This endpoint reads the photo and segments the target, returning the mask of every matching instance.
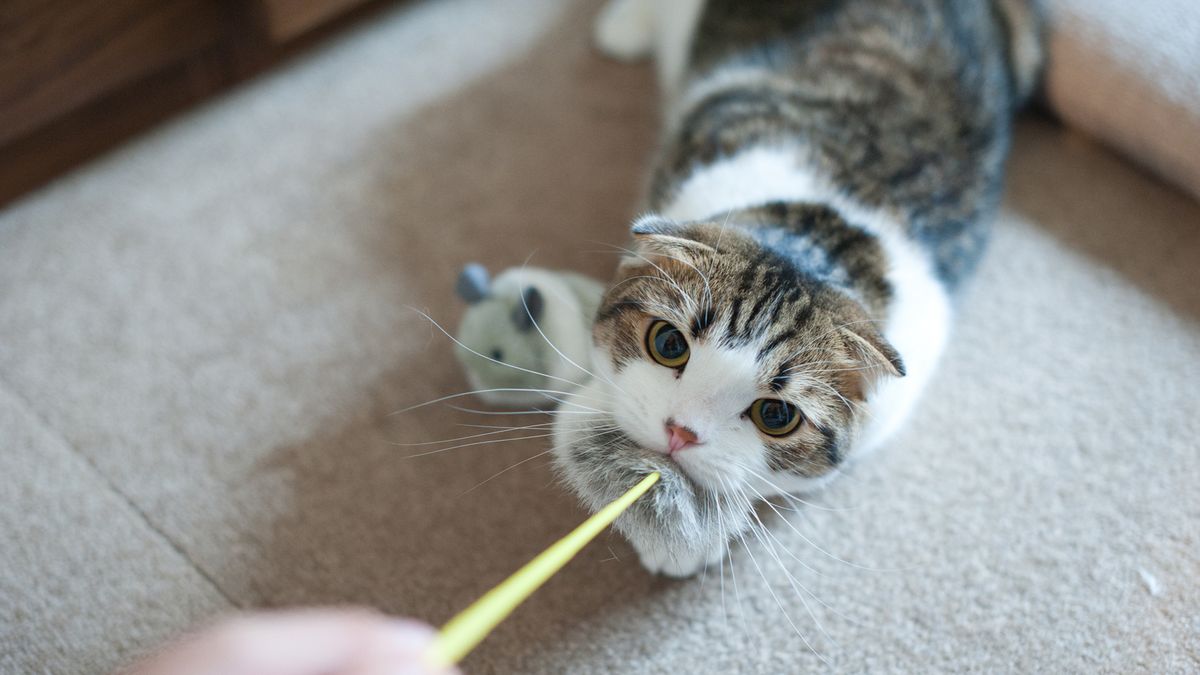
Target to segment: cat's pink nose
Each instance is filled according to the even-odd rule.
[[[678,425],[671,421],[666,422],[666,429],[668,436],[668,444],[669,452],[673,453],[700,442],[695,432],[685,426]]]

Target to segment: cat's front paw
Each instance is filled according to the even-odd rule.
[[[673,550],[657,542],[633,544],[643,567],[652,573],[681,579],[691,577],[702,572],[708,567],[716,567],[721,564],[727,549],[724,545],[705,551]]]
[[[606,55],[622,61],[635,61],[650,55],[653,47],[654,33],[652,0],[610,0],[602,10],[594,25],[594,41],[598,48]]]

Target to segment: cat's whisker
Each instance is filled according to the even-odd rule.
[[[511,470],[552,452],[554,448],[551,448],[524,459],[517,462],[494,474],[488,478],[465,491],[458,496],[465,496],[465,495],[486,484]]]
[[[868,419],[872,419],[873,415],[868,407],[859,404],[848,399],[834,387],[816,378],[811,377],[807,377],[802,380],[806,383],[829,391],[843,403],[848,411],[859,411],[866,415]]]
[[[605,411],[568,400],[547,394],[547,398],[559,404],[559,408],[555,409],[556,412],[588,412],[598,414],[604,414]],[[570,406],[570,409],[564,411],[562,406]]]
[[[603,242],[597,242],[602,245],[606,245],[642,260],[653,267],[671,283],[683,298],[689,302],[693,312],[696,308],[698,303],[687,293],[673,276],[656,263],[642,255],[632,250]]]
[[[779,556],[774,545],[763,538],[761,533],[769,533],[750,502],[750,498],[746,496],[744,491],[738,490],[737,495],[742,501],[744,508],[748,509],[750,514],[758,524],[756,528],[754,522],[750,522],[750,531],[767,552],[773,557],[776,564],[785,575],[789,584],[811,619],[815,622],[817,627],[825,637],[834,643],[834,645],[838,644],[828,633],[808,603],[800,592],[797,586],[803,587],[804,591],[822,605],[826,604],[805,587],[797,581]],[[742,541],[742,545],[747,549],[745,555],[749,555],[763,580],[763,584],[768,586],[768,590],[775,599],[776,604],[780,604],[780,609],[787,619],[793,629],[796,629],[798,635],[815,655],[828,663],[804,635],[791,621],[791,617],[784,608],[778,598],[772,590],[772,587],[756,561],[754,555],[749,549],[750,547],[743,536],[739,532],[738,537]],[[780,544],[781,548],[785,547]]]
[[[521,460],[496,473],[462,493],[461,496],[469,493],[500,476],[539,457],[544,456],[554,451],[553,446],[530,457]],[[587,435],[581,440],[592,440],[614,432],[611,430],[607,430]],[[553,433],[536,436],[531,436],[527,438],[544,438],[553,436]],[[520,439],[511,439],[514,440],[522,440]]]
[[[714,502],[715,496],[710,492],[704,494],[705,499],[700,501],[705,515],[709,514],[711,508],[710,504]],[[709,559],[706,557],[704,561],[700,583],[702,589],[706,581],[710,563]],[[718,527],[720,526],[719,520],[717,523]]]
[[[653,275],[639,275],[625,278],[610,288],[610,293],[625,283],[637,280],[647,280],[671,284],[675,283],[673,279],[666,279],[661,276]],[[709,289],[706,284],[706,312],[711,309],[712,296],[710,287]],[[663,306],[659,313],[663,315],[674,314],[679,310],[677,308]]]
[[[515,426],[493,425],[459,425],[464,426],[490,429],[490,432],[470,435],[455,438],[413,443],[390,443],[399,447],[414,447],[454,443],[487,436],[497,435],[517,431],[531,431],[536,430],[549,431],[553,429],[555,422],[548,422],[535,424]],[[617,425],[588,425],[588,429],[607,431],[618,428]]]
[[[582,410],[529,409],[512,411],[508,410],[501,411],[497,410],[488,410],[468,408],[455,405],[448,404],[447,407],[460,412],[470,413],[474,414],[495,416],[532,415],[548,415],[552,416],[561,415],[575,415],[594,416],[598,413]]]
[[[572,398],[590,402],[599,405],[604,405],[606,404],[610,406],[619,400],[621,400],[619,396],[600,392],[585,393],[586,389],[570,393]],[[605,413],[607,411],[599,410],[597,412]]]
[[[720,245],[724,234],[733,212],[733,209],[726,211],[724,221],[723,219],[722,225],[719,231],[718,237],[714,248],[719,255],[720,251]]]
[[[741,620],[743,635],[745,639],[753,644],[756,652],[761,660],[761,646],[757,640],[750,641],[750,633],[736,575],[734,561],[732,554],[729,555],[730,565],[730,576],[734,591],[735,599],[738,605],[738,613]],[[719,479],[726,492],[729,491],[729,487],[724,478],[718,475]]]
[[[887,323],[883,320],[875,319],[863,319],[843,323],[836,325],[822,333],[811,337],[796,351],[782,361],[787,362],[813,350],[815,344],[829,335],[847,327],[866,323],[881,324]]]
[[[823,361],[801,361],[781,371],[785,373],[791,373],[807,369],[819,365],[833,364],[836,362],[829,360]],[[803,352],[789,356],[789,360],[797,358],[799,356],[803,355]]]
[[[632,281],[643,280],[661,281],[666,283],[666,280],[659,276],[653,275],[637,275],[628,277],[609,287],[608,292],[611,293],[624,284]]]
[[[831,559],[857,569],[872,572],[895,572],[899,569],[877,568],[863,565],[846,560],[830,552],[823,548],[803,533],[785,516],[772,504],[766,500],[766,505],[773,510],[782,521],[806,543],[822,554]]]
[[[594,378],[599,379],[609,384],[622,393],[628,395],[621,387],[606,377],[602,377],[597,375],[590,370],[577,363],[560,350],[548,337],[544,332],[528,306],[528,303],[524,294],[521,297],[522,306],[530,319],[533,326],[546,343],[564,360],[568,363],[584,373]],[[529,260],[533,254],[530,255],[522,266],[523,270],[527,265]]]
[[[850,326],[866,323],[885,323],[884,321],[875,319],[863,319],[838,324],[819,334],[811,336],[795,351],[790,354],[784,361],[789,361],[809,352],[814,350],[817,343],[832,334]]]
[[[605,411],[578,403],[573,400],[564,399],[556,396],[548,395],[547,397],[554,401],[558,402],[561,405],[567,405],[571,406],[595,413],[604,414]]]
[[[767,485],[777,491],[778,496],[792,501],[801,503],[808,507],[819,510],[837,512],[857,510],[862,507],[831,507],[809,502],[793,494],[789,491],[784,489],[768,477],[761,474],[749,466],[739,463],[735,463],[734,466],[749,473],[756,478],[762,481]],[[760,494],[760,498],[767,499]]]
[[[771,556],[784,575],[796,596],[823,636],[834,644],[835,648],[840,649],[840,645],[826,630],[816,613],[803,596],[807,594],[823,606],[828,606],[808,589],[796,580],[779,555],[775,545],[763,535],[770,535],[755,511],[751,513],[758,524],[757,529],[752,523],[750,530]]]
[[[844,367],[834,368],[822,368],[811,371],[817,373],[840,372],[858,372],[872,369],[878,367],[874,365],[864,365],[855,367],[845,366],[845,364],[832,361],[823,361],[819,362],[803,362],[794,366],[789,370],[804,370],[815,366],[830,365],[839,365]]]
[[[622,431],[619,427],[611,430],[608,433],[617,432],[614,437],[614,438],[595,447],[595,451],[602,452],[607,450],[626,440]]]
[[[819,570],[813,567],[803,560],[798,557],[789,549],[785,547],[787,553],[809,572],[817,576],[822,577],[827,576]],[[750,511],[752,516],[757,520],[757,514],[749,498],[744,491],[739,490],[738,494],[742,497],[746,509]],[[762,501],[766,501],[758,491],[753,486],[746,484],[747,488],[754,492],[757,498]]]
[[[812,369],[814,366],[823,365],[841,365],[836,362],[830,361],[823,361],[819,362],[802,362],[782,371],[788,373],[802,372],[808,374],[817,375],[840,372],[860,372],[869,370],[879,367],[875,365],[867,365],[856,367],[830,368]]]
[[[726,629],[728,628],[728,614],[726,602],[725,591],[724,558],[719,562],[720,582],[720,592],[723,622]],[[717,523],[721,536],[721,541],[728,542],[730,538],[723,519],[719,495],[714,494],[713,499],[717,513]],[[726,557],[732,558],[732,551],[726,551]]]
[[[861,626],[861,622],[846,615],[825,601],[798,581],[792,573],[784,567],[780,567],[788,577],[794,588],[797,586],[816,602],[837,616],[850,623]],[[778,548],[783,550],[790,557],[803,565],[805,564],[776,536],[756,517],[760,527],[759,532],[771,539]],[[837,641],[824,631],[822,626],[822,632],[837,645]]]
[[[551,423],[517,426],[506,426],[496,427],[491,431],[463,436],[451,439],[444,439],[410,443],[404,443],[392,442],[389,444],[399,447],[417,447],[459,442],[473,439],[501,434],[512,431],[517,431],[530,430],[536,428],[545,428],[553,424]]]
[[[556,422],[544,422],[542,423],[538,423],[514,427],[503,425],[490,425],[478,424],[458,423],[456,426],[471,428],[486,429],[521,429],[543,427],[552,427]]]
[[[405,456],[404,459],[413,459],[451,451],[453,450],[483,445],[504,443],[517,441],[539,439],[552,437],[553,433],[540,434],[514,437],[491,439],[456,445],[451,447],[441,448],[420,453]]]
[[[565,420],[517,426],[495,425],[481,425],[461,424],[461,426],[480,428],[502,431],[516,431],[531,430],[552,431],[556,425],[571,425],[577,421],[576,429],[584,429],[593,432],[597,435],[620,430],[620,425],[612,422],[595,424],[585,419],[565,419]],[[434,441],[433,444],[445,441]]]
[[[681,257],[664,253],[660,256],[672,260],[691,268],[700,276],[704,283],[705,287],[705,313],[710,312],[712,303],[712,291],[708,275],[693,263]],[[620,249],[631,253],[628,249]]]
[[[768,499],[777,508],[788,512],[801,514],[807,508],[833,512],[859,510],[862,507],[827,507],[809,502],[791,494],[784,493],[780,493],[772,496]],[[786,504],[780,504],[773,501],[777,497],[780,499],[785,500]]]
[[[540,376],[553,380],[563,382],[572,386],[577,385],[574,381],[564,378],[507,363],[483,354],[469,347],[456,338],[443,328],[438,322],[425,312],[417,308],[410,305],[406,305],[407,308],[419,314],[426,319],[444,335],[457,345],[472,354],[491,362],[523,372]]]
[[[498,387],[454,393],[391,412],[389,416],[399,415],[417,409],[449,400],[478,394],[506,392],[515,393],[536,393],[548,396],[549,394],[570,395],[570,392],[555,390],[531,388],[520,388]]]
[[[789,548],[784,547],[790,557],[797,561],[806,570],[819,577],[825,577],[826,575],[797,556]],[[759,499],[765,502],[767,501],[763,497],[753,486],[747,485],[750,490],[754,492]],[[775,511],[776,515],[781,518],[785,517],[777,511]],[[758,520],[757,513],[753,513],[755,519]],[[761,520],[758,521],[761,525]]]
[[[814,655],[828,666],[833,667],[826,657],[812,645],[807,637],[796,625],[761,568],[742,534],[738,533],[737,535],[763,582],[764,586],[784,616],[786,621],[795,633]]]
[[[826,576],[808,564],[793,553],[790,548],[777,538],[765,525],[754,511],[753,516],[758,525],[757,532],[770,538],[778,548],[783,550],[786,554],[805,568],[820,577]],[[794,590],[797,585],[816,602],[839,617],[855,625],[862,625],[860,622],[844,614],[826,602],[798,581],[790,571],[779,560],[782,571],[788,576]],[[813,614],[813,618],[825,636],[836,644],[836,640],[826,632],[817,617]],[[764,540],[764,544],[768,543]]]

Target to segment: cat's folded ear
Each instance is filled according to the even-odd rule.
[[[657,262],[657,258],[674,259],[689,263],[701,255],[715,253],[714,248],[692,237],[687,226],[655,215],[645,215],[636,220],[631,227],[636,255],[642,258]],[[636,264],[640,260],[636,257],[626,263]]]
[[[899,354],[871,323],[862,322],[841,327],[841,333],[844,343],[851,353],[853,358],[861,364],[859,372],[863,377],[865,384],[872,388],[883,376],[902,377],[906,374],[905,366]]]

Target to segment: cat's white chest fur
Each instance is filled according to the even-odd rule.
[[[883,334],[902,356],[907,370],[906,377],[886,380],[869,397],[871,420],[850,458],[860,457],[873,450],[904,422],[933,372],[947,340],[951,317],[950,301],[926,254],[907,237],[901,223],[889,214],[862,206],[844,195],[810,167],[804,147],[756,147],[697,169],[683,182],[675,197],[661,210],[664,217],[682,221],[707,219],[718,220],[727,212],[775,201],[824,203],[838,210],[847,221],[877,236],[888,258],[888,278],[894,293]],[[798,479],[784,488],[801,489],[813,486],[812,480]]]

